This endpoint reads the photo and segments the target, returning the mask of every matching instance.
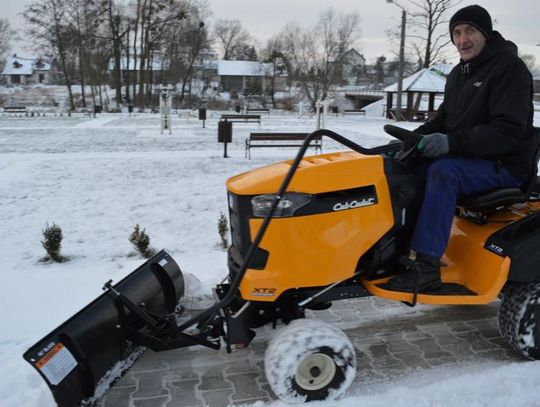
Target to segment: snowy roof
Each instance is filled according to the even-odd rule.
[[[263,63],[255,61],[237,61],[219,60],[218,63],[218,75],[223,76],[266,76],[271,75],[272,69],[272,63]]]
[[[358,55],[358,56],[364,60],[364,63],[366,60],[363,54],[361,54],[353,48],[351,48],[345,53],[345,57],[346,56],[350,54],[354,54],[353,53]]]
[[[440,75],[425,68],[402,80],[402,91],[421,92],[435,92],[444,93],[446,79]],[[397,83],[396,83],[385,88],[384,91],[389,92],[397,92]]]
[[[27,58],[17,57],[16,55],[8,56],[6,63],[2,72],[3,75],[32,75],[35,70],[50,70],[50,63],[40,58]]]

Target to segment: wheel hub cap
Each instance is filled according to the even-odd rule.
[[[336,367],[333,359],[329,356],[323,353],[315,353],[307,356],[301,361],[297,369],[295,376],[296,383],[301,387],[309,391],[315,391],[324,388],[331,382],[335,375],[336,371]]]

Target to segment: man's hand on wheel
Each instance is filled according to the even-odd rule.
[[[422,155],[433,158],[449,153],[449,147],[448,138],[446,134],[440,133],[433,133],[424,136],[418,145],[418,149],[422,152]]]

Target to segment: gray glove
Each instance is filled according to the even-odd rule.
[[[418,150],[422,151],[422,155],[433,158],[442,155],[449,153],[449,144],[447,135],[442,133],[433,133],[424,136],[418,145]]]

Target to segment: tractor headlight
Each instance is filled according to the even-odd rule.
[[[308,204],[311,200],[311,195],[299,193],[285,193],[282,197],[274,212],[273,217],[286,217],[293,216],[298,209]],[[256,196],[251,201],[252,205],[253,215],[257,217],[265,217],[269,212],[276,197],[276,194],[265,194]]]

